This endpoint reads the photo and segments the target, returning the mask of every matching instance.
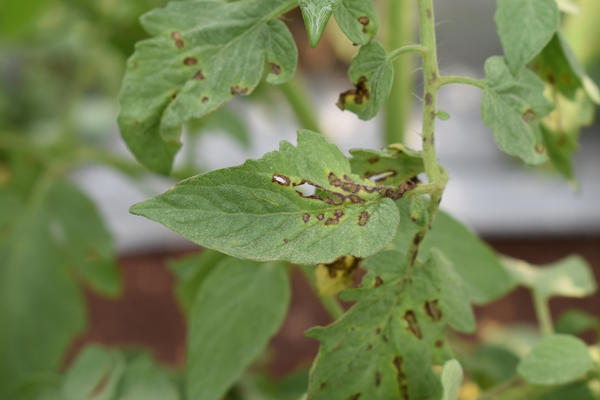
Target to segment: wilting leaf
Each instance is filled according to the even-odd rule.
[[[566,335],[554,334],[546,337],[532,349],[530,353],[525,356],[518,367],[518,373],[530,383],[541,385],[555,385],[567,383],[575,380],[579,378],[592,368],[593,361],[585,343],[576,337]]]
[[[385,51],[382,45],[376,41],[373,41],[361,47],[358,53],[354,58],[349,70],[349,76],[355,87],[340,94],[337,105],[341,110],[349,110],[357,114],[360,119],[365,120],[371,119],[379,112],[390,93],[392,87],[394,72],[392,62],[388,59]]]
[[[187,356],[186,387],[188,398],[198,400],[220,400],[230,386],[237,380],[244,370],[261,352],[282,323],[287,310],[290,294],[288,278],[285,264],[279,263],[262,264],[227,257],[206,279],[190,313],[189,347]]]
[[[349,39],[355,43],[361,45],[368,43],[377,32],[379,24],[375,8],[370,0],[299,0],[299,4],[301,9],[310,41],[311,46],[316,46],[320,40],[326,25],[333,13],[339,26]]]
[[[297,61],[297,50],[291,34],[283,22],[276,18],[295,6],[295,0],[262,0],[238,2],[228,2],[217,0],[200,0],[185,2],[171,2],[166,8],[153,10],[142,17],[142,26],[154,37],[138,43],[134,54],[129,60],[120,97],[121,109],[119,120],[122,136],[138,160],[153,171],[166,174],[170,171],[173,158],[180,145],[179,137],[182,124],[193,118],[198,118],[214,110],[237,94],[244,95],[251,93],[260,81],[266,63],[270,71],[266,78],[269,83],[283,83],[293,75]]]
[[[364,178],[388,185],[400,184],[410,178],[424,172],[424,165],[420,152],[411,150],[400,144],[396,144],[381,151],[377,150],[355,149],[350,151],[351,157],[350,161],[352,172]]]
[[[499,148],[510,155],[518,156],[528,164],[538,164],[547,160],[542,142],[542,136],[538,122],[553,109],[552,104],[543,96],[544,84],[533,72],[527,69],[522,69],[513,76],[501,57],[491,57],[485,63],[486,83],[483,94],[481,109],[482,119],[486,126],[492,130]]]
[[[279,151],[269,153],[258,160],[249,160],[241,166],[218,170],[184,180],[166,193],[133,206],[131,212],[157,221],[196,243],[236,257],[258,260],[285,260],[297,263],[311,264],[331,262],[342,255],[365,257],[375,253],[392,240],[399,223],[398,210],[393,201],[402,196],[405,191],[417,185],[413,180],[397,186],[382,186],[352,174],[349,162],[335,146],[327,143],[320,134],[300,130],[297,147],[282,141]]]
[[[308,398],[316,400],[327,399],[388,399],[439,398],[442,392],[441,382],[431,369],[433,364],[441,364],[450,357],[445,342],[445,325],[449,324],[458,330],[469,332],[475,328],[474,318],[467,297],[461,294],[464,289],[461,279],[453,270],[452,266],[438,253],[434,252],[426,264],[415,265],[411,272],[407,271],[404,254],[394,251],[384,251],[362,262],[367,271],[360,288],[343,292],[344,299],[357,301],[355,305],[340,319],[326,328],[314,328],[308,335],[321,341],[320,349],[311,371]]]
[[[555,0],[498,0],[495,20],[507,63],[513,73],[516,73],[539,53],[553,37],[559,26],[559,11]]]

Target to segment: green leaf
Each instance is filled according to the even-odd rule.
[[[188,365],[186,382],[188,398],[198,400],[220,400],[227,390],[240,376],[248,365],[261,353],[271,337],[277,332],[286,314],[290,296],[289,282],[285,265],[281,263],[258,264],[254,262],[227,258],[206,278],[191,311],[191,321],[189,333]]]
[[[89,345],[82,350],[65,374],[61,389],[61,397],[67,400],[78,400],[92,398],[95,400],[111,400],[115,398],[118,386],[125,370],[125,360],[122,354],[117,351],[108,350],[95,345]]]
[[[528,164],[538,164],[547,160],[542,143],[542,137],[539,126],[539,121],[553,109],[552,104],[543,96],[544,84],[533,72],[527,69],[521,69],[516,75],[512,75],[504,61],[501,57],[491,57],[485,63],[486,83],[483,94],[481,108],[481,113],[484,124],[492,130],[499,148],[510,155],[518,156]]]
[[[169,268],[175,275],[177,279],[175,294],[178,301],[184,312],[188,314],[199,291],[202,284],[209,274],[213,271],[217,264],[228,256],[213,250],[205,249],[199,254],[195,254],[175,260],[169,262]]]
[[[114,400],[179,400],[180,397],[175,386],[165,371],[159,368],[149,356],[145,354],[141,354],[129,361],[121,382],[119,388],[119,396]]]
[[[121,107],[119,123],[124,140],[139,161],[153,171],[166,174],[170,171],[174,155],[180,146],[179,139],[182,124],[193,118],[199,118],[214,110],[237,94],[246,95],[252,92],[261,79],[266,63],[271,70],[266,79],[270,83],[277,84],[285,82],[293,76],[297,62],[297,50],[290,32],[278,17],[295,6],[295,0],[262,0],[238,2],[228,2],[217,0],[200,0],[182,2],[174,1],[164,8],[151,11],[142,17],[143,28],[154,37],[138,43],[134,55],[129,59],[120,97]]]
[[[351,157],[350,161],[352,172],[366,179],[370,179],[376,182],[388,185],[397,185],[425,171],[421,153],[410,149],[401,144],[396,144],[380,151],[378,150],[356,149],[350,150]]]
[[[398,210],[391,198],[397,198],[416,184],[412,181],[396,187],[381,186],[352,174],[349,162],[335,146],[327,143],[320,134],[301,130],[298,135],[298,148],[282,141],[279,151],[269,153],[258,160],[249,160],[241,166],[218,170],[184,180],[166,193],[133,206],[131,212],[155,220],[196,243],[236,257],[258,260],[284,260],[304,264],[328,263],[345,254],[363,257],[371,255],[389,243],[395,234],[399,221]]]
[[[485,344],[477,347],[477,350],[463,361],[465,368],[476,383],[483,389],[487,389],[500,384],[510,379],[515,375],[517,366],[519,362],[519,357],[509,350],[501,346],[490,344]]]
[[[345,110],[349,110],[358,115],[361,120],[368,120],[372,118],[379,112],[390,93],[392,88],[394,73],[392,62],[388,59],[385,51],[382,45],[378,42],[374,40],[369,43],[361,47],[358,53],[352,61],[349,71],[349,76],[355,87],[340,94],[337,104],[340,109]]]
[[[431,228],[421,245],[420,256],[422,260],[428,257],[433,248],[439,249],[452,263],[456,271],[463,279],[467,287],[469,296],[474,303],[485,304],[502,296],[514,288],[515,282],[510,274],[506,272],[498,257],[492,249],[465,226],[445,212],[441,211],[437,213]],[[418,225],[402,223],[393,242],[395,248],[407,254],[409,246],[418,230]],[[409,200],[403,199],[397,203],[400,210],[400,221],[409,221]]]
[[[538,344],[525,357],[518,366],[518,373],[529,382],[533,384],[544,385],[553,385],[569,383],[579,378],[589,371],[593,365],[593,361],[584,342],[574,336],[555,334],[546,337]]]
[[[574,335],[578,335],[590,330],[598,330],[600,333],[600,319],[597,317],[587,312],[580,310],[575,309],[571,310],[568,310],[562,313],[556,322],[555,327],[556,332],[559,333]]]
[[[558,296],[579,298],[588,296],[592,294],[596,291],[596,284],[594,276],[588,263],[582,258],[576,255],[572,255],[557,262],[538,267],[534,266],[523,261],[511,259],[505,259],[504,266],[517,282],[535,291],[537,295],[546,299],[551,297]]]
[[[436,114],[436,117],[441,120],[444,121],[449,120],[450,118],[450,116],[446,111],[442,110],[438,110]]]
[[[47,196],[45,203],[54,229],[53,233],[56,241],[66,258],[66,262],[75,268],[80,275],[89,283],[94,290],[106,296],[114,297],[120,293],[122,282],[119,268],[116,264],[114,248],[111,235],[105,226],[103,220],[95,206],[89,198],[74,185],[65,181],[58,181],[52,187]]]
[[[339,26],[351,41],[359,45],[363,45],[367,43],[376,35],[379,24],[375,8],[370,0],[299,0],[299,3],[305,23],[311,46],[315,47],[320,40],[326,25],[333,13]]]
[[[308,396],[311,400],[332,399],[399,399],[440,398],[442,391],[441,383],[432,370],[433,363],[442,363],[450,357],[445,344],[445,325],[449,324],[460,331],[471,332],[476,326],[467,296],[462,295],[464,287],[460,278],[453,270],[451,264],[435,251],[425,265],[417,265],[409,272],[406,265],[404,254],[396,251],[383,251],[363,261],[363,266],[367,271],[360,288],[343,292],[344,300],[355,300],[356,304],[340,319],[328,327],[311,329],[308,335],[321,341],[319,353],[312,367]]]
[[[498,0],[495,20],[507,63],[510,69],[514,73],[531,61],[548,44],[559,27],[559,11],[555,0]]]
[[[442,400],[458,400],[459,393],[463,378],[463,372],[462,368],[460,364],[457,360],[453,359],[446,362],[443,367],[441,378],[443,389],[443,395]]]

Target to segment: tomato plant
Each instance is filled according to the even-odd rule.
[[[57,75],[51,67],[32,71],[25,61],[20,69],[34,75],[43,72],[59,84],[51,94],[72,103],[56,118],[57,104],[27,93],[15,97],[42,109],[36,115],[52,115],[51,140],[40,142],[28,111],[10,107],[9,96],[1,98],[6,107],[0,143],[0,305],[0,397],[24,399],[312,399],[316,400],[431,399],[599,399],[599,348],[575,336],[586,330],[600,331],[600,319],[575,310],[553,323],[548,304],[552,297],[582,297],[595,293],[596,285],[588,264],[575,255],[541,267],[497,254],[467,228],[439,207],[450,178],[436,155],[435,135],[449,115],[438,106],[438,92],[447,85],[468,85],[481,90],[481,117],[501,150],[531,166],[550,164],[568,180],[575,181],[571,158],[577,148],[580,129],[591,123],[600,92],[582,65],[592,51],[573,33],[576,50],[571,49],[565,29],[579,30],[562,23],[577,5],[559,0],[498,0],[494,19],[504,54],[486,60],[483,79],[441,73],[438,62],[434,0],[386,1],[387,39],[380,43],[378,11],[371,0],[196,0],[154,4],[148,1],[128,13],[116,14],[119,7],[71,0],[62,11],[65,24],[73,10],[104,22],[86,27],[101,39],[79,39],[78,47],[97,53],[93,61],[65,46],[66,67]],[[119,66],[125,64],[118,123],[124,141],[141,166],[157,174],[186,177],[168,191],[132,206],[131,213],[154,220],[204,248],[201,253],[175,261],[171,267],[178,279],[177,298],[188,319],[188,342],[185,371],[167,371],[143,353],[89,346],[60,374],[60,360],[70,340],[85,327],[85,316],[78,280],[107,296],[118,296],[120,284],[112,240],[91,200],[64,177],[70,170],[90,161],[109,165],[137,180],[145,169],[95,145],[89,137],[78,135],[74,105],[90,86],[90,74],[120,76]],[[385,111],[385,149],[351,149],[349,157],[319,132],[319,122],[295,77],[299,51],[283,16],[299,6],[311,46],[317,46],[331,17],[357,49],[348,72],[353,87],[340,93],[337,106],[366,121]],[[181,131],[211,123],[224,126],[240,141],[248,140],[226,104],[234,97],[251,95],[263,81],[281,88],[301,124],[296,144],[281,142],[278,149],[238,166],[194,174],[189,169],[173,172],[174,158],[182,146]],[[333,322],[306,332],[321,344],[308,376],[301,374],[276,383],[247,373],[284,321],[290,300],[290,270],[299,268],[316,289]],[[539,334],[522,355],[507,347],[468,344],[457,333],[474,333],[477,324],[472,306],[490,303],[519,286],[529,288],[539,322]],[[403,141],[411,56],[421,58],[422,105],[419,149],[411,149]],[[148,38],[135,29],[136,15],[156,5],[140,19]],[[415,14],[420,40],[412,42],[410,25]],[[597,4],[581,1],[582,13],[593,14]],[[137,41],[133,55],[123,62],[132,41]],[[588,16],[580,25],[592,29]],[[347,310],[339,300],[353,303]],[[43,51],[23,57],[42,57]]]

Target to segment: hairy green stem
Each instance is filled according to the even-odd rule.
[[[421,44],[425,50],[422,55],[423,89],[422,122],[422,154],[425,170],[431,189],[428,209],[429,219],[429,224],[421,229],[415,234],[408,253],[408,261],[410,266],[414,265],[422,241],[430,227],[437,212],[447,180],[447,175],[439,165],[434,144],[434,140],[436,113],[437,93],[440,87],[440,80],[437,56],[433,0],[418,0],[419,25]]]
[[[438,84],[438,88],[448,84],[463,84],[473,86],[484,90],[485,82],[483,79],[477,79],[468,77],[460,76],[443,76],[439,78]]]
[[[314,108],[307,92],[304,88],[297,74],[291,80],[279,86],[291,107],[294,113],[296,118],[302,127],[317,132],[321,132],[320,130],[318,121],[316,117],[316,112]]]
[[[403,143],[406,126],[410,119],[412,106],[412,93],[413,81],[411,76],[414,66],[414,60],[410,57],[405,57],[394,63],[394,78],[391,93],[385,105],[384,118],[384,139],[386,144],[397,143]],[[386,49],[398,49],[391,52],[388,56],[394,60],[400,55],[408,52],[400,49],[408,50],[406,45],[414,40],[415,27],[414,18],[414,0],[386,0],[387,27],[386,42]]]
[[[549,335],[553,333],[553,325],[548,302],[548,299],[539,295],[536,291],[533,291],[532,294],[534,306],[539,325],[541,331],[544,336]]]
[[[412,53],[418,53],[423,54],[427,51],[423,46],[416,44],[406,45],[389,52],[387,58],[391,61],[395,61],[401,56],[405,54]],[[392,143],[397,143],[396,141]]]

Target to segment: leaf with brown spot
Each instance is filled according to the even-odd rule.
[[[413,177],[425,171],[421,153],[410,149],[403,145],[397,144],[392,148],[387,148],[383,150],[355,149],[350,150],[351,157],[350,161],[353,173],[357,174],[364,178],[374,180],[381,184],[392,186],[400,184]]]

